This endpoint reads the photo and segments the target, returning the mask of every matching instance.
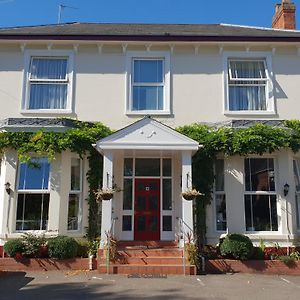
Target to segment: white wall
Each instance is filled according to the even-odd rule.
[[[172,114],[168,116],[156,116],[156,118],[173,127],[196,122],[216,122],[229,120],[233,118],[244,118],[298,119],[300,107],[298,82],[300,82],[300,58],[297,54],[297,49],[293,46],[278,46],[272,58],[274,78],[276,115],[268,116],[249,115],[245,116],[229,116],[223,114],[223,53],[219,51],[219,44],[209,46],[200,44],[199,54],[195,54],[193,46],[176,45],[171,56],[171,102]],[[73,97],[74,113],[64,116],[91,121],[100,121],[116,130],[129,124],[140,118],[140,116],[125,116],[126,90],[126,51],[124,54],[120,45],[110,46],[104,45],[101,54],[95,45],[79,45],[78,51],[75,55],[74,62],[74,90]],[[9,117],[54,117],[63,115],[47,114],[24,114],[20,113],[23,84],[24,54],[18,45],[4,46],[0,47],[0,103],[5,106],[5,110],[0,110],[0,120]],[[261,51],[272,53],[271,48],[275,45],[268,45],[261,47],[249,44],[250,52]],[[240,46],[225,46],[223,50],[228,51],[246,52],[245,48]],[[73,50],[73,45],[66,42],[64,45],[53,45],[53,54],[57,48]],[[29,43],[26,49],[46,49],[46,44],[33,46]],[[153,46],[151,50],[159,50],[170,51],[168,46]],[[129,45],[127,50],[145,50],[146,47]]]

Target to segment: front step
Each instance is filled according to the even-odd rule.
[[[184,269],[182,265],[167,265],[169,266],[155,265],[144,266],[136,265],[124,265],[114,264],[109,266],[109,274],[124,274],[128,275],[137,274],[159,274],[163,275],[167,274],[190,275],[196,275],[196,267],[194,266],[186,266],[185,268],[185,272],[184,274]],[[102,273],[107,273],[107,267],[104,265],[98,265],[98,272],[104,274]]]
[[[117,243],[117,260],[114,262],[109,262],[109,266],[107,266],[107,261],[104,254],[104,251],[100,249],[98,252],[98,270],[100,273],[121,274],[159,274],[163,275],[168,274],[181,274],[192,275],[196,274],[196,267],[190,265],[186,259],[183,259],[183,250],[177,247],[176,242],[146,241],[129,241],[131,242],[123,241]]]

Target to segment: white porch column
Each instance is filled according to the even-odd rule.
[[[182,190],[183,192],[187,190],[188,189],[192,188],[192,155],[191,151],[183,151],[182,154]],[[182,218],[184,222],[184,228],[186,232],[190,232],[193,227],[193,201],[189,201],[184,199],[182,199]]]
[[[111,227],[112,217],[112,200],[113,199],[109,200],[102,201],[102,206],[101,227],[101,241],[103,244],[106,240],[106,236],[105,232],[109,231]],[[103,155],[103,189],[108,188],[112,188],[113,170],[113,154],[111,151],[107,152],[105,151]]]

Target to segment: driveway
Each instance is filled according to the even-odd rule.
[[[43,300],[54,299],[58,300],[63,299],[122,299],[126,300],[143,299],[149,300],[154,299],[170,300],[189,299],[279,299],[300,299],[300,277],[240,274],[226,275],[213,275],[182,277],[184,276],[171,276],[159,278],[128,278],[127,276],[111,275],[104,275],[93,272],[76,271],[66,272],[52,271],[54,272],[30,272],[8,273],[0,275],[0,300],[27,299]]]

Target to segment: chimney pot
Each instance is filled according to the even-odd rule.
[[[272,21],[272,28],[281,29],[297,30],[296,29],[296,18],[295,14],[296,8],[295,4],[289,0],[282,0],[282,3],[278,4],[276,4],[275,9],[275,14]]]

